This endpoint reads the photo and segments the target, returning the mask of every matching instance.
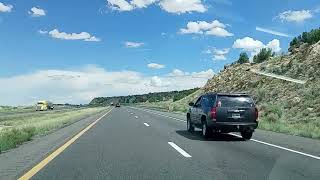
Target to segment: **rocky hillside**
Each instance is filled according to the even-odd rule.
[[[217,75],[208,81],[204,88],[203,88],[205,92],[211,91],[222,92],[247,92],[253,95],[258,105],[260,105],[262,110],[264,110],[264,105],[274,105],[279,106],[283,112],[282,115],[294,122],[295,121],[314,121],[320,117],[320,42],[310,46],[304,44],[294,50],[292,54],[275,57],[263,63],[254,65],[246,64],[237,64],[227,67]],[[251,69],[255,69],[301,80],[306,80],[306,84],[303,85],[278,79],[255,74],[249,70]]]
[[[252,95],[256,102],[260,110],[260,123],[259,127],[263,129],[286,133],[290,134],[316,138],[320,138],[320,42],[312,45],[304,44],[294,48],[288,55],[282,55],[274,57],[262,63],[256,64],[244,63],[246,64],[235,64],[228,66],[209,80],[203,88],[188,96],[176,102],[165,102],[152,104],[152,106],[159,106],[170,111],[186,111],[188,107],[188,102],[193,101],[201,94],[207,92],[246,92]],[[306,81],[305,85],[256,74],[250,70],[252,69],[275,74]]]

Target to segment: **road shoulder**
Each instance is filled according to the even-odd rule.
[[[58,130],[52,133],[42,137],[38,137],[16,148],[0,154],[0,169],[1,179],[16,179],[26,171],[32,167],[53,151],[59,147],[80,131],[106,112],[105,111],[98,114],[84,119],[76,122],[68,126]]]

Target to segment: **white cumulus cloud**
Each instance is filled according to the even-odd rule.
[[[0,12],[11,12],[13,8],[13,6],[9,4],[5,4],[1,2],[0,3]]]
[[[280,45],[280,41],[277,39],[275,39],[267,43],[266,48],[270,48],[271,49],[275,52],[277,52],[281,51]]]
[[[235,35],[231,33],[226,30],[226,25],[222,23],[217,20],[215,20],[209,23],[205,21],[188,22],[186,28],[181,28],[180,31],[181,34],[203,34],[216,36],[221,37],[226,37]]]
[[[124,43],[125,47],[130,48],[136,48],[140,47],[144,45],[144,43],[140,42],[132,42],[128,41]]]
[[[200,78],[209,79],[213,77],[214,75],[214,71],[211,69],[209,69],[205,71],[196,72],[192,72],[191,75],[193,78]]]
[[[94,97],[126,95],[133,94],[139,94],[153,92],[168,91],[188,89],[196,87],[201,87],[213,76],[213,72],[211,69],[203,71],[188,73],[182,71],[182,73],[188,75],[178,76],[170,76],[167,74],[156,76],[150,76],[134,71],[108,71],[103,68],[93,65],[90,65],[76,69],[65,70],[53,69],[45,69],[36,71],[29,73],[16,75],[9,77],[0,77],[0,84],[4,85],[7,88],[0,88],[0,105],[32,105],[38,100],[46,99],[54,102],[55,103],[89,103]]]
[[[135,9],[147,8],[149,6],[153,4],[160,6],[160,8],[170,13],[180,14],[184,13],[193,12],[203,12],[207,11],[206,7],[203,4],[201,0],[107,0],[108,4],[109,7],[114,10],[121,11],[131,11]]]
[[[160,69],[165,68],[165,65],[156,63],[149,63],[147,66],[152,69]]]
[[[73,33],[60,32],[58,29],[54,29],[48,32],[48,31],[39,30],[39,33],[42,34],[48,34],[53,38],[65,40],[79,40],[88,41],[92,41],[96,42],[101,41],[101,39],[94,36],[93,36],[87,32]]]
[[[131,3],[132,5],[138,8],[145,8],[157,1],[159,0],[132,0]]]
[[[213,59],[216,60],[226,60],[226,57],[225,57],[229,52],[230,49],[228,48],[222,49],[218,49],[214,48],[213,51]]]
[[[139,8],[145,8],[159,0],[133,0],[129,1],[125,0],[107,0],[108,4],[109,7],[114,10],[123,11],[130,11]]]
[[[215,60],[226,60],[226,55],[229,53],[230,49],[229,48],[219,49],[218,49],[214,47],[209,49],[208,49],[202,52],[202,53],[207,54],[209,54],[213,56],[212,59]]]
[[[41,34],[47,34],[48,32],[49,31],[43,30],[40,29],[38,32]]]
[[[300,10],[296,11],[288,10],[289,11],[285,11],[279,14],[276,18],[278,18],[282,21],[291,22],[295,22],[299,23],[304,21],[313,17],[313,16],[310,10]]]
[[[123,11],[130,11],[134,9],[134,7],[129,3],[125,0],[107,0],[108,2],[109,7],[114,10]]]
[[[169,83],[171,82],[163,80],[157,76],[155,76],[151,78],[150,82],[150,86],[159,87],[167,87],[171,84]]]
[[[161,0],[159,4],[162,9],[170,13],[174,13],[178,14],[190,12],[200,12],[202,13],[207,11],[207,8],[202,4],[201,0]]]
[[[46,11],[43,9],[36,7],[32,7],[30,11],[28,12],[32,17],[36,17],[45,16],[46,15]]]
[[[280,41],[278,39],[274,39],[271,41],[266,44],[268,45],[263,44],[261,41],[253,39],[254,38],[248,37],[244,37],[246,38],[238,39],[234,42],[234,43],[232,47],[237,49],[241,49],[243,50],[251,53],[251,56],[253,56],[259,52],[262,48],[271,48],[274,52],[278,52],[281,51],[280,45]]]
[[[170,74],[169,72],[168,76],[174,77],[181,76],[185,76],[190,74],[188,73],[186,73],[179,69],[174,69]]]
[[[176,78],[183,77],[202,78],[208,79],[213,77],[214,73],[212,69],[209,69],[205,71],[195,72],[185,72],[179,69],[174,69],[171,73],[167,74],[168,77],[172,77]]]

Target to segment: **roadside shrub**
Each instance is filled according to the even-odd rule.
[[[270,72],[275,74],[282,75],[283,74],[282,67],[283,66],[274,66],[270,71]]]
[[[0,152],[6,150],[16,147],[16,146],[21,144],[26,141],[30,141],[31,139],[35,134],[35,128],[33,127],[24,127],[26,128],[19,129],[13,128],[15,129],[2,130],[4,131],[0,132]]]
[[[264,104],[264,106],[263,104],[261,108],[263,111],[263,119],[265,119],[270,122],[275,122],[279,120],[282,116],[283,114],[282,109],[283,108],[278,105],[274,104]]]
[[[253,62],[256,63],[260,63],[268,60],[276,54],[273,51],[272,53],[272,49],[268,48],[262,48],[258,54],[253,57]]]
[[[318,42],[320,39],[320,30],[319,28],[317,29],[313,29],[309,32],[304,32],[300,35],[299,36],[294,38],[290,43],[289,51],[292,51],[293,48],[298,46],[303,43],[313,44]]]
[[[241,64],[245,63],[249,63],[249,58],[247,53],[245,52],[241,52],[239,56],[239,60],[238,58],[237,63]]]
[[[265,119],[270,122],[275,122],[279,120],[279,116],[277,114],[273,113],[270,113],[266,115]]]
[[[256,92],[256,98],[255,96],[256,103],[258,103],[262,102],[266,95],[266,90],[262,88],[259,88]]]

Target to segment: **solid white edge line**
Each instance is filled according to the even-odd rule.
[[[174,143],[173,142],[169,142],[167,143],[171,146],[182,155],[185,157],[189,158],[193,157]]]
[[[309,157],[319,160],[320,160],[320,157],[305,153],[295,150],[294,150],[287,148],[277,145],[276,145],[269,143],[254,139],[249,139],[252,141],[262,144],[270,146],[284,150],[295,153]],[[233,133],[229,133],[230,134],[238,137],[242,137],[241,136]]]
[[[254,139],[250,139],[251,141],[262,144],[270,146],[276,148],[288,151],[294,153],[298,154],[312,158],[319,160],[320,160],[320,157],[318,156],[313,155],[306,153],[301,152],[296,150],[291,149],[277,145],[273,144],[258,140]],[[165,117],[172,119],[178,120],[179,121],[186,122],[186,121],[179,119],[167,116],[149,111],[142,109],[131,107],[129,108],[137,109],[142,111],[149,112],[149,113]],[[242,136],[232,133],[228,133],[235,136],[243,138],[242,137]]]
[[[148,123],[144,123],[145,126],[149,127],[150,125]]]

